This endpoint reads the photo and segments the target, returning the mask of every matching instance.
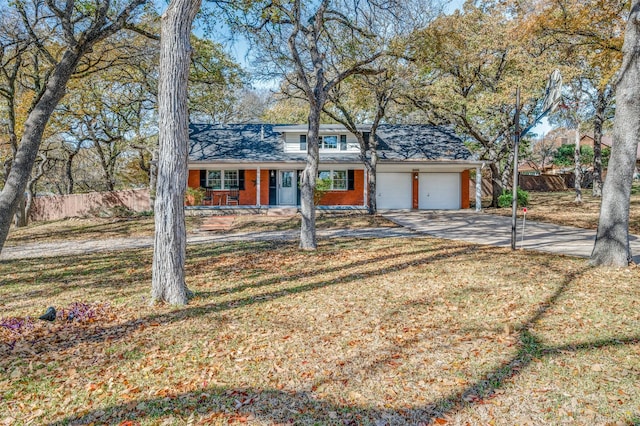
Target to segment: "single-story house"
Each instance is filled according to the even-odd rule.
[[[296,206],[300,204],[298,178],[306,163],[307,125],[235,124],[216,125],[190,124],[189,174],[188,185],[193,188],[206,188],[205,205],[219,206],[228,204],[257,207],[272,206]],[[377,205],[379,209],[460,209],[469,207],[469,169],[479,169],[481,162],[470,160],[471,154],[454,132],[448,128],[428,125],[381,125],[378,129]],[[341,208],[366,206],[369,195],[366,184],[367,172],[359,157],[360,150],[355,136],[339,125],[322,125],[320,129],[320,154],[319,177],[330,180],[330,187],[321,200],[320,205]]]

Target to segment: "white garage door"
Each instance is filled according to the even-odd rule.
[[[419,209],[460,209],[461,205],[460,182],[460,173],[420,173],[419,178]]]
[[[377,207],[380,209],[412,209],[412,177],[411,173],[378,173],[376,185],[377,187],[376,195]]]

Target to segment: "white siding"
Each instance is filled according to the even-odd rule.
[[[356,137],[352,134],[348,132],[337,133],[333,132],[329,133],[323,133],[321,130],[320,135],[325,135],[338,136],[338,145],[340,142],[340,134],[347,134],[347,151],[333,150],[320,150],[321,153],[359,153],[359,146]],[[307,134],[298,132],[296,133],[290,132],[284,133],[285,139],[285,147],[284,152],[300,152],[300,135]]]

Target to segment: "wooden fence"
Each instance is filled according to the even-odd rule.
[[[492,187],[491,180],[487,178],[482,178],[482,197],[486,197],[491,196],[492,192]],[[470,179],[469,188],[470,196],[470,200],[475,200],[476,192],[476,184],[474,179]]]
[[[542,175],[538,176],[526,175],[521,174],[519,177],[519,187],[526,191],[552,192],[559,191],[564,191],[573,186],[573,175]],[[492,194],[492,187],[491,180],[483,177],[482,186],[482,197],[490,197]],[[475,181],[470,179],[469,191],[471,200],[475,200]]]
[[[538,176],[526,175],[519,175],[519,185],[523,190],[528,191],[551,192],[567,190],[567,183],[564,175],[542,175]]]
[[[78,194],[55,196],[35,197],[29,217],[31,221],[44,221],[57,220],[72,217],[99,216],[112,214],[119,209],[125,209],[136,212],[150,211],[149,194],[149,189],[140,189],[109,192],[95,192],[83,194]]]

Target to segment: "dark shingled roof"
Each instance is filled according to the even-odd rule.
[[[200,124],[190,124],[189,129],[190,147],[189,160],[194,161],[227,160],[250,161],[283,161],[284,142],[281,134],[273,131],[273,125],[247,124],[214,125]]]
[[[189,161],[213,161],[220,160],[244,162],[256,162],[305,161],[306,156],[302,153],[284,153],[284,138],[282,134],[273,130],[275,126],[270,124],[227,124],[223,125],[191,124],[189,128],[190,146]],[[413,160],[467,160],[472,155],[451,129],[427,125],[381,125],[378,129],[379,158],[382,162],[386,161]],[[358,160],[355,154],[336,153],[329,155],[322,154],[322,162],[353,162]],[[278,124],[279,128],[286,127]]]
[[[377,133],[378,141],[378,153],[380,161],[389,160],[466,160],[471,157],[471,153],[464,145],[462,141],[452,130],[445,127],[426,125],[386,125],[379,125]]]

